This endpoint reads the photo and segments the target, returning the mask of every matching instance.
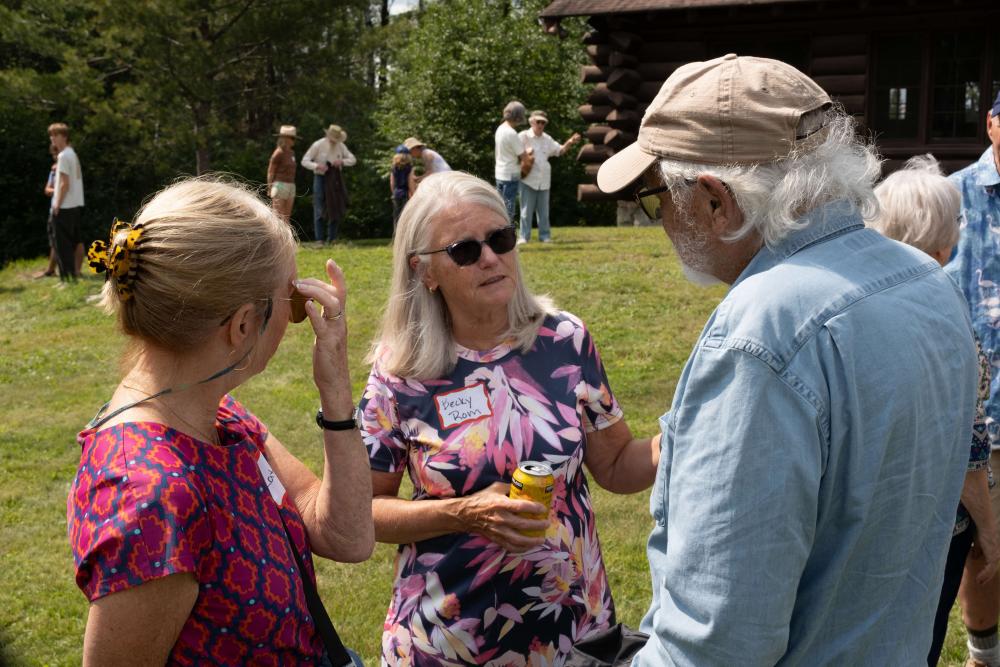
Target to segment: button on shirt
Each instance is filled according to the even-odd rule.
[[[520,179],[520,155],[524,152],[524,148],[516,130],[505,122],[497,128],[495,135],[495,180],[500,181],[516,181]]]
[[[661,418],[662,452],[650,504],[656,524],[647,544],[654,599],[641,628],[652,636],[632,663],[639,667],[737,665],[924,665],[966,464],[976,396],[977,360],[967,310],[952,282],[929,256],[868,230],[852,205],[839,201],[808,214],[805,226],[773,248],[759,251],[708,321],[682,373],[670,412]]]
[[[522,183],[536,190],[549,190],[551,186],[551,166],[548,161],[550,156],[560,156],[561,145],[545,132],[539,136],[535,136],[533,130],[529,129],[518,133],[526,150],[530,148],[533,153],[535,160],[531,170],[528,175],[522,178]]]
[[[945,270],[959,285],[966,299],[971,312],[973,326],[992,369],[990,395],[986,404],[987,428],[993,449],[1000,447],[1000,339],[1000,174],[997,170],[992,146],[982,154],[978,161],[949,177],[962,194],[961,234],[954,257]]]

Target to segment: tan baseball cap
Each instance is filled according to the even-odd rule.
[[[831,98],[814,81],[790,65],[777,60],[728,54],[709,61],[688,63],[673,72],[647,109],[641,123],[637,141],[605,161],[598,172],[597,183],[602,192],[617,192],[632,183],[660,158],[703,164],[762,164],[786,157],[794,150],[808,150],[820,144],[827,133],[821,130],[804,137],[797,130],[803,115],[832,105]]]

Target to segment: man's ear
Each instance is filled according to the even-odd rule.
[[[228,345],[233,348],[239,348],[255,329],[256,324],[256,312],[253,304],[247,303],[239,307],[233,314],[226,323],[224,334]]]
[[[698,185],[702,190],[702,195],[706,200],[705,205],[708,213],[711,217],[713,230],[721,237],[739,228],[743,222],[743,216],[732,193],[723,181],[709,174],[703,174],[698,177]]]

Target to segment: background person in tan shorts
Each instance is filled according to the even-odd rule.
[[[277,146],[270,159],[267,174],[267,191],[272,203],[272,208],[287,224],[290,220],[290,216],[293,205],[296,189],[295,182],[296,166],[294,150],[294,143],[297,138],[296,127],[289,125],[282,125],[277,135]]]

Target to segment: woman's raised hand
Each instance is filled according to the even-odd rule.
[[[518,553],[540,546],[544,541],[544,537],[531,537],[523,535],[520,531],[541,531],[547,528],[549,520],[539,520],[522,517],[518,513],[543,514],[546,506],[533,501],[510,499],[507,495],[510,485],[497,482],[475,493],[464,497],[460,506],[459,516],[467,531],[479,534],[495,542],[507,551]]]
[[[347,335],[346,318],[347,288],[342,270],[332,259],[328,259],[325,265],[328,283],[311,277],[296,281],[296,288],[307,298],[306,311],[316,336],[313,351],[313,362],[314,380],[320,391],[321,398],[331,398],[337,395],[346,396],[346,404],[342,406],[344,414],[326,414],[327,420],[349,419],[353,408],[347,358]]]

